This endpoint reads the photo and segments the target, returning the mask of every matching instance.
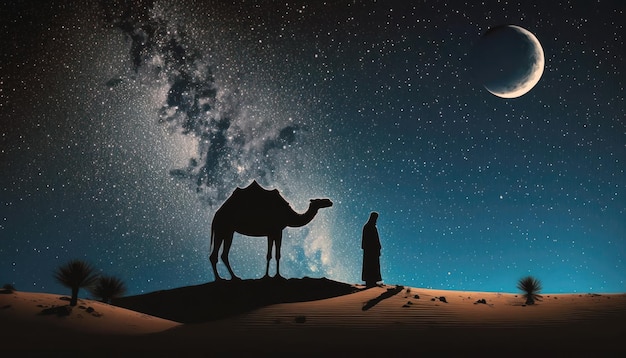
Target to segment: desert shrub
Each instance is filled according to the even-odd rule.
[[[534,304],[536,300],[540,301],[542,297],[539,293],[542,289],[541,282],[537,279],[531,276],[527,276],[522,278],[518,281],[517,288],[525,294],[521,295],[526,299],[526,305],[530,305]]]
[[[73,260],[58,267],[54,274],[55,279],[62,285],[71,289],[72,293],[70,301],[70,306],[76,306],[78,297],[79,288],[88,288],[96,282],[98,278],[98,274],[90,264],[81,260]]]
[[[126,287],[124,283],[120,278],[113,276],[101,276],[90,290],[94,297],[101,299],[101,301],[106,303],[110,303],[112,299],[122,296],[126,291]]]

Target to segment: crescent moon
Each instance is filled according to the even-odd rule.
[[[544,53],[542,46],[534,34],[524,28],[514,25],[509,25],[517,30],[528,38],[534,46],[534,52],[533,57],[534,61],[533,65],[528,72],[528,75],[513,85],[505,91],[497,91],[486,86],[485,87],[489,92],[496,96],[503,98],[517,98],[529,92],[539,81],[543,73],[545,64]]]

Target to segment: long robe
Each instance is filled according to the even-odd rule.
[[[380,258],[381,246],[379,236],[376,225],[372,222],[369,222],[364,225],[363,230],[362,243],[363,255],[362,278],[366,283],[374,284],[377,282],[382,280],[380,269]]]

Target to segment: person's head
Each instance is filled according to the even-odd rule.
[[[371,211],[370,216],[368,221],[375,224],[379,215],[377,212],[372,212]]]

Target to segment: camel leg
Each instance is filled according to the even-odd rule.
[[[217,281],[221,281],[222,279],[219,275],[216,265],[217,265],[218,259],[219,250],[221,246],[223,239],[221,233],[214,233],[214,237],[215,241],[214,240],[212,252],[210,256],[210,260],[214,274],[215,280]]]
[[[275,247],[276,265],[276,267],[277,265],[275,278],[283,278],[280,274],[279,267],[281,255],[282,234],[282,231],[278,233],[274,239]]]
[[[231,279],[236,280],[240,280],[240,278],[235,275],[233,271],[229,262],[229,251],[233,241],[233,232],[230,232],[224,239],[224,246],[221,257],[228,270],[230,275],[231,275]]]
[[[272,257],[272,252],[273,240],[271,235],[268,235],[267,240],[268,248],[267,246],[266,265],[266,270],[265,274],[263,278],[269,278],[269,269],[270,261]]]

